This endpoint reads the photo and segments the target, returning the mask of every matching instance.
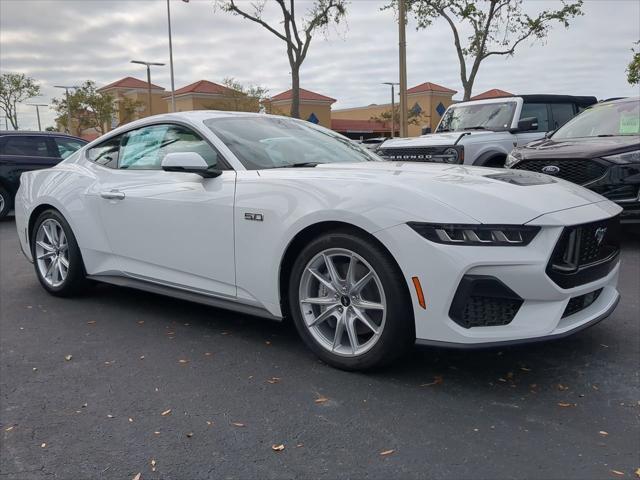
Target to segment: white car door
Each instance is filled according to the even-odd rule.
[[[101,160],[100,145],[88,153],[93,161],[111,168],[102,168],[93,193],[99,197],[100,211],[112,250],[121,271],[130,276],[171,286],[224,296],[236,297],[233,216],[236,176],[235,171],[225,167],[224,162],[216,150],[195,131],[182,125],[164,124],[143,127],[126,133],[111,142],[107,160]],[[211,165],[224,170],[219,177],[205,178],[193,173],[167,172],[161,169],[161,161],[167,153],[196,151]],[[112,148],[119,140],[119,149]]]

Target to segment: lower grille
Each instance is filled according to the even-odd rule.
[[[517,300],[476,296],[471,296],[467,301],[463,310],[460,324],[466,328],[486,326],[501,326],[509,324],[513,319],[521,306],[522,302]]]
[[[571,298],[568,303],[563,313],[562,318],[572,315],[581,311],[585,309],[595,302],[601,293],[602,289],[597,290],[583,295]]]
[[[524,300],[496,278],[488,276],[465,275],[459,285],[451,305],[449,313],[450,318],[464,328],[495,326],[501,326],[509,324],[515,317]]]
[[[560,159],[558,160],[548,159],[542,160],[524,160],[516,164],[511,168],[538,172],[547,173],[553,176],[581,185],[597,179],[603,176],[607,170],[606,166],[592,160],[584,159]],[[545,171],[545,167],[550,167],[553,171]]]
[[[608,274],[615,264],[620,250],[620,220],[617,216],[605,220],[565,228],[556,246],[546,269],[547,273],[554,282],[564,288],[569,288],[596,280]]]

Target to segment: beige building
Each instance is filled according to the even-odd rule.
[[[426,82],[407,90],[407,101],[412,121],[408,129],[409,136],[418,136],[426,129],[434,130],[447,107],[453,103],[452,98],[456,91],[430,82]],[[368,121],[379,118],[385,112],[390,115],[392,104],[388,104],[374,104],[366,106],[334,110],[331,114],[333,120],[347,120]],[[381,132],[380,122],[374,122],[378,127],[375,133],[382,133],[387,137],[391,130],[390,124],[385,132]],[[396,125],[396,135],[400,126]],[[382,122],[385,126],[391,122]]]
[[[242,111],[251,111],[258,112],[260,108],[259,99],[250,97],[245,94],[216,83],[205,80],[200,80],[175,91],[176,111],[207,110]],[[165,108],[169,110],[171,101],[171,94],[165,95],[164,99],[166,103]]]
[[[300,118],[331,129],[332,112],[331,105],[336,102],[336,99],[329,97],[307,90],[300,88]],[[266,104],[267,113],[289,116],[292,103],[292,90],[288,90],[272,97]]]
[[[151,106],[149,106],[148,97],[148,82],[131,77],[127,77],[107,85],[98,89],[99,92],[112,94],[117,105],[117,112],[112,122],[111,129],[119,125],[124,123],[151,115],[159,114],[168,112],[167,104],[163,98],[166,94],[166,89],[157,85],[151,84]]]

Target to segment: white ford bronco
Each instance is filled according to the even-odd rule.
[[[544,137],[546,133],[557,129],[585,108],[597,102],[596,97],[584,96],[552,95],[521,95],[455,103],[445,111],[435,132],[418,137],[390,139],[381,144],[376,151],[383,159],[394,161],[438,162],[496,167],[503,167],[507,156],[513,148]]]

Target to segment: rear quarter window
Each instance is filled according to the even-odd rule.
[[[8,135],[0,141],[0,154],[13,156],[36,157],[51,157],[47,143],[47,137],[43,136],[13,135]]]

